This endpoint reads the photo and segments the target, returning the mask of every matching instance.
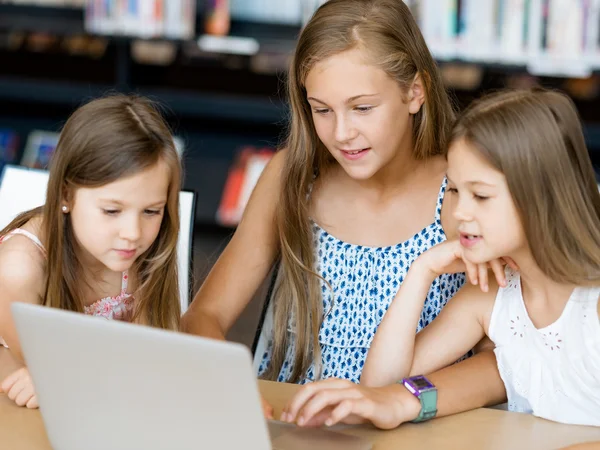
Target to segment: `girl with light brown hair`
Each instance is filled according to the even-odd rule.
[[[564,423],[600,426],[600,195],[575,106],[567,96],[553,91],[535,90],[498,93],[476,102],[461,117],[454,128],[448,156],[449,193],[455,200],[454,215],[458,223],[459,239],[443,243],[422,254],[412,266],[374,339],[360,383],[381,388],[343,387],[343,382],[314,384],[291,402],[287,419],[293,421],[299,416],[308,422],[325,407],[333,407],[328,423],[366,418],[385,428],[390,428],[417,415],[384,418],[379,414],[394,398],[382,399],[380,393],[390,391],[388,386],[401,380],[400,389],[411,388],[410,380],[417,377],[423,386],[428,382],[420,375],[445,367],[487,335],[494,343],[498,365],[508,396],[509,409]],[[464,264],[483,264],[500,256],[512,258],[518,269],[506,268],[506,284],[499,286],[493,280],[486,293],[472,285],[462,289],[433,323],[416,336],[411,332],[417,322],[431,280],[443,273],[465,270]]]
[[[44,206],[21,214],[0,233],[0,335],[13,354],[22,358],[17,335],[10,313],[10,303],[17,301],[43,305],[118,320],[123,320],[165,329],[178,330],[180,315],[176,249],[179,226],[179,194],[181,179],[181,165],[171,133],[155,105],[147,99],[134,96],[114,95],[92,101],[76,110],[65,124],[51,160],[46,198]],[[12,374],[0,384],[1,389],[20,406],[37,407],[37,401],[27,369],[23,368]]]
[[[328,0],[315,13],[300,34],[288,74],[288,93],[291,112],[286,148],[277,153],[259,180],[236,232],[212,270],[182,320],[184,331],[222,340],[278,260],[279,268],[263,335],[267,344],[256,356],[258,374],[265,379],[302,383],[329,377],[339,377],[358,382],[374,333],[415,258],[434,245],[444,241],[456,226],[446,199],[446,147],[454,113],[437,67],[407,6],[400,0]],[[427,325],[464,283],[464,274],[444,274],[434,280],[414,331]],[[493,368],[493,357],[483,363]]]

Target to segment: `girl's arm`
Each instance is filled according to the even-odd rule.
[[[277,200],[281,188],[280,179],[286,151],[276,153],[263,172],[250,198],[242,219],[229,243],[222,253],[195,297],[187,312],[183,315],[181,326],[183,331],[195,334],[224,340],[226,334],[244,309],[267,276],[272,267],[278,252],[279,244],[275,220]]]
[[[0,245],[0,333],[12,353],[18,362],[22,363],[23,358],[10,307],[13,302],[22,302],[34,304],[41,304],[45,282],[44,256],[40,252],[28,239],[20,236],[15,236]],[[33,408],[38,408],[37,398],[31,378],[26,367],[22,367],[0,381],[0,392],[6,393],[7,397],[18,405]]]
[[[40,252],[27,238],[20,236],[15,236],[0,245],[0,334],[8,346],[12,354],[21,361],[23,360],[21,349],[10,309],[10,305],[15,301],[33,304],[40,304],[42,299],[45,280],[44,257]]]
[[[394,428],[417,417],[421,408],[419,401],[403,385],[396,383],[381,387],[368,387],[345,380],[331,378],[303,386],[287,405],[281,419],[307,426],[334,425],[339,422],[353,424],[369,422],[379,428],[388,429]],[[493,351],[486,351],[433,373],[426,373],[427,378],[436,386],[438,392],[437,411],[436,418],[487,406],[495,405],[506,401],[506,394],[504,386],[497,369],[496,359]]]
[[[425,299],[431,284],[440,273],[454,272],[461,267],[461,246],[455,242],[446,242],[431,249],[414,262],[377,331],[372,343],[361,378],[361,383],[370,386],[381,386],[392,383],[413,374],[421,374],[437,370],[455,361],[475,346],[485,335],[484,318],[489,317],[497,289],[495,279],[487,292],[482,292],[479,286],[470,285],[462,288],[431,324],[415,336],[415,332]]]

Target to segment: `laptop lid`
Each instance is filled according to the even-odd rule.
[[[249,350],[240,344],[212,340],[45,307],[21,303],[12,303],[11,308],[25,358],[36,388],[42,416],[51,445],[59,450],[120,450],[142,449],[147,450],[217,448],[269,449],[270,444],[266,423],[263,418]]]

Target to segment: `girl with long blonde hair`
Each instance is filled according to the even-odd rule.
[[[236,232],[209,275],[182,321],[185,331],[224,340],[226,334],[278,260],[280,264],[263,335],[267,344],[257,355],[259,376],[271,380],[301,383],[338,376],[358,383],[374,333],[415,258],[432,246],[447,239],[446,233],[456,228],[446,201],[445,152],[454,112],[435,63],[408,7],[400,0],[328,0],[316,12],[300,34],[288,74],[288,91],[291,113],[286,148],[276,154],[259,181]],[[433,281],[415,331],[429,324],[464,283],[464,274],[444,274]]]

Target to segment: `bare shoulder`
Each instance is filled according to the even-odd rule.
[[[23,236],[16,235],[5,241],[0,246],[0,285],[4,288],[9,287],[11,291],[15,289],[26,289],[30,291],[34,290],[38,292],[42,292],[45,276],[45,266],[46,262],[43,254],[37,246],[27,238]]]

